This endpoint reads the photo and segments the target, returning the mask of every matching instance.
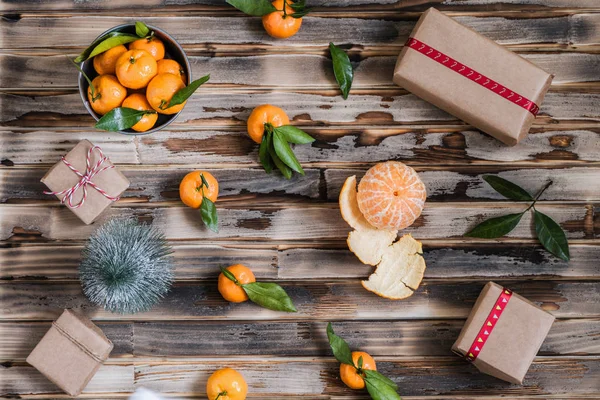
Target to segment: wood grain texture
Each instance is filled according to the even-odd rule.
[[[196,210],[178,204],[171,207],[113,207],[102,214],[94,225],[84,225],[66,206],[36,207],[6,205],[0,209],[0,240],[27,240],[27,235],[34,235],[36,240],[84,240],[101,224],[114,217],[131,217],[148,222],[161,229],[168,239],[204,239],[219,240],[235,238],[244,240],[259,239],[302,241],[311,240],[344,240],[350,228],[341,217],[336,205],[311,205],[288,207],[279,209],[269,208],[264,209],[228,208],[217,206],[219,218],[219,233],[210,232],[201,224]],[[477,207],[467,203],[430,203],[412,226],[402,232],[412,234],[419,239],[465,239],[461,236],[478,223],[488,218],[523,210],[524,205],[514,203],[508,204],[499,204],[494,207],[484,205]],[[550,216],[565,229],[568,239],[592,239],[596,237],[592,205],[543,205],[537,208]],[[530,216],[527,212],[519,225],[505,237],[513,239],[527,239],[532,237]]]
[[[98,320],[231,320],[293,320],[297,321],[360,320],[388,320],[446,318],[466,318],[485,282],[471,283],[440,283],[425,281],[414,295],[401,302],[386,300],[364,290],[357,278],[353,280],[319,281],[280,282],[293,300],[298,309],[298,313],[282,313],[260,308],[251,303],[234,304],[226,302],[218,292],[216,282],[193,282],[176,284],[165,299],[148,312],[131,315],[113,314],[95,307],[84,296],[79,283],[43,283],[6,282],[0,285],[0,299],[5,307],[1,310],[0,319],[13,321],[40,320],[52,320],[58,317],[64,308],[72,308]],[[516,292],[550,310],[558,318],[598,318],[600,314],[597,304],[600,299],[600,282],[547,281],[506,282]]]
[[[178,281],[213,279],[217,277],[220,267],[240,263],[250,266],[258,279],[311,280],[324,279],[367,278],[373,269],[361,263],[348,249],[344,241],[336,243],[298,245],[258,242],[215,244],[200,242],[172,242],[174,253],[175,276]],[[552,256],[537,244],[495,244],[453,243],[447,245],[424,241],[424,255],[427,265],[425,278],[450,281],[499,279],[510,280],[519,280],[527,278],[542,279],[563,279],[596,280],[600,278],[600,265],[596,262],[600,257],[600,247],[594,244],[584,245],[570,244],[570,251],[572,260],[568,263]],[[26,280],[53,281],[77,280],[78,276],[77,270],[80,263],[83,245],[74,243],[29,244],[10,242],[4,242],[0,248],[0,279],[6,281]]]
[[[240,86],[269,89],[303,88],[336,90],[337,86],[329,56],[323,48],[323,54],[274,54],[254,56],[238,56],[228,55],[216,57],[204,56],[190,56],[193,77],[199,77],[211,73],[210,81],[202,88],[201,93],[207,90],[215,91],[221,88]],[[0,90],[77,88],[77,71],[64,55],[49,56],[0,54],[0,67],[3,72],[0,78]],[[524,53],[523,57],[555,75],[553,87],[583,83],[600,82],[600,54],[568,53]],[[353,89],[396,88],[392,80],[397,54],[386,56],[363,56],[359,54],[360,60],[353,63],[354,72]],[[298,65],[303,67],[299,70],[295,70]],[[74,58],[76,54],[69,54]]]

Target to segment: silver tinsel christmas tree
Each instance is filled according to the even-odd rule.
[[[132,219],[113,219],[98,229],[90,238],[83,251],[83,259],[79,271],[84,294],[94,303],[102,306],[109,311],[123,314],[147,311],[167,293],[174,279],[171,254],[172,250],[162,233],[149,225],[139,223]]]

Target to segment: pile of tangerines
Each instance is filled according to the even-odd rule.
[[[87,91],[88,100],[93,110],[101,116],[118,107],[126,107],[141,111],[148,110],[154,110],[155,112],[144,115],[140,121],[131,128],[138,132],[144,132],[152,128],[157,122],[158,114],[176,114],[184,107],[185,102],[171,107],[166,107],[174,94],[186,86],[187,79],[185,71],[177,61],[165,58],[165,46],[161,40],[152,35],[129,43],[127,47],[121,44],[95,56],[93,60],[93,66],[98,75],[93,81]]]

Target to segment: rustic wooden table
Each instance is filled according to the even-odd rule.
[[[335,321],[336,330],[354,346],[375,355],[380,370],[395,379],[404,398],[600,398],[600,244],[600,3],[596,0],[308,0],[315,8],[295,37],[282,41],[268,38],[257,18],[246,17],[218,0],[53,1],[1,0],[0,51],[0,310],[0,394],[13,398],[63,397],[59,390],[25,362],[26,356],[66,306],[91,316],[116,345],[111,357],[86,389],[86,398],[124,397],[142,385],[172,397],[203,397],[206,378],[216,368],[232,366],[245,374],[253,398],[363,398],[366,394],[345,389],[325,339],[326,321]],[[508,148],[394,85],[391,80],[394,61],[420,13],[431,4],[557,75],[530,136],[517,147]],[[191,60],[195,78],[210,72],[211,80],[188,103],[178,121],[166,130],[148,136],[132,137],[96,131],[76,91],[76,72],[64,55],[74,56],[104,29],[138,19],[163,28],[183,44]],[[372,271],[357,261],[344,244],[348,228],[338,213],[337,196],[345,176],[364,173],[374,162],[398,159],[418,169],[430,192],[425,212],[409,231],[424,243],[428,269],[422,287],[407,301],[387,301],[363,290],[359,281]],[[133,216],[163,229],[175,248],[177,282],[168,297],[147,314],[121,316],[102,311],[86,301],[76,276],[83,242],[98,225],[114,216]],[[484,375],[449,352],[484,282],[494,279],[552,311],[558,318],[522,386],[511,385]],[[85,226],[53,198],[43,195],[40,178],[57,159],[84,137],[100,145],[133,183],[123,198],[93,226]],[[529,218],[502,240],[469,240],[461,235],[484,218],[524,208],[522,204],[505,201],[480,179],[485,173],[500,174],[535,192],[548,179],[554,180],[539,207],[560,222],[570,238],[572,261],[567,264],[549,255],[534,241]],[[245,135],[245,121],[254,106],[267,102],[283,107],[296,124],[319,139],[312,145],[296,149],[307,176],[288,181],[277,175],[265,175],[257,161],[257,146]],[[280,282],[295,300],[299,313],[285,314],[225,302],[216,291],[217,267],[240,262],[251,266],[261,280]],[[219,235],[203,230],[196,211],[184,207],[178,199],[178,183],[186,172],[200,168],[210,170],[221,182]],[[356,68],[352,95],[345,101],[338,95],[326,48],[330,40],[348,49]]]

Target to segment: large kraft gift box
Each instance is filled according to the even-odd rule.
[[[68,163],[83,175],[95,167],[98,172],[93,174],[90,180],[100,191],[88,184],[85,188],[85,200],[80,207],[70,207],[68,199],[65,199],[66,194],[55,194],[59,199],[65,203],[70,210],[86,224],[90,224],[126,190],[130,184],[129,180],[105,157],[100,149],[87,140],[82,140],[60,161],[51,168],[41,180],[52,192],[61,192],[73,187],[81,181],[82,177],[69,168]],[[72,195],[70,203],[75,206],[83,200],[84,194],[84,187],[79,187]],[[90,168],[86,165],[89,156]]]
[[[71,396],[77,396],[85,388],[100,366],[108,357],[113,348],[113,344],[106,337],[99,328],[89,320],[66,309],[61,316],[54,322],[49,330],[28,357],[26,361],[59,387]]]
[[[393,77],[394,82],[418,96],[486,133],[509,145],[515,145],[526,136],[551,83],[553,76],[521,57],[434,9],[430,8],[422,15],[398,58]]]
[[[452,351],[470,361],[482,372],[512,383],[522,384],[524,378],[552,325],[554,320],[554,316],[521,296],[490,281],[483,289],[474,306],[458,338],[452,347]]]

